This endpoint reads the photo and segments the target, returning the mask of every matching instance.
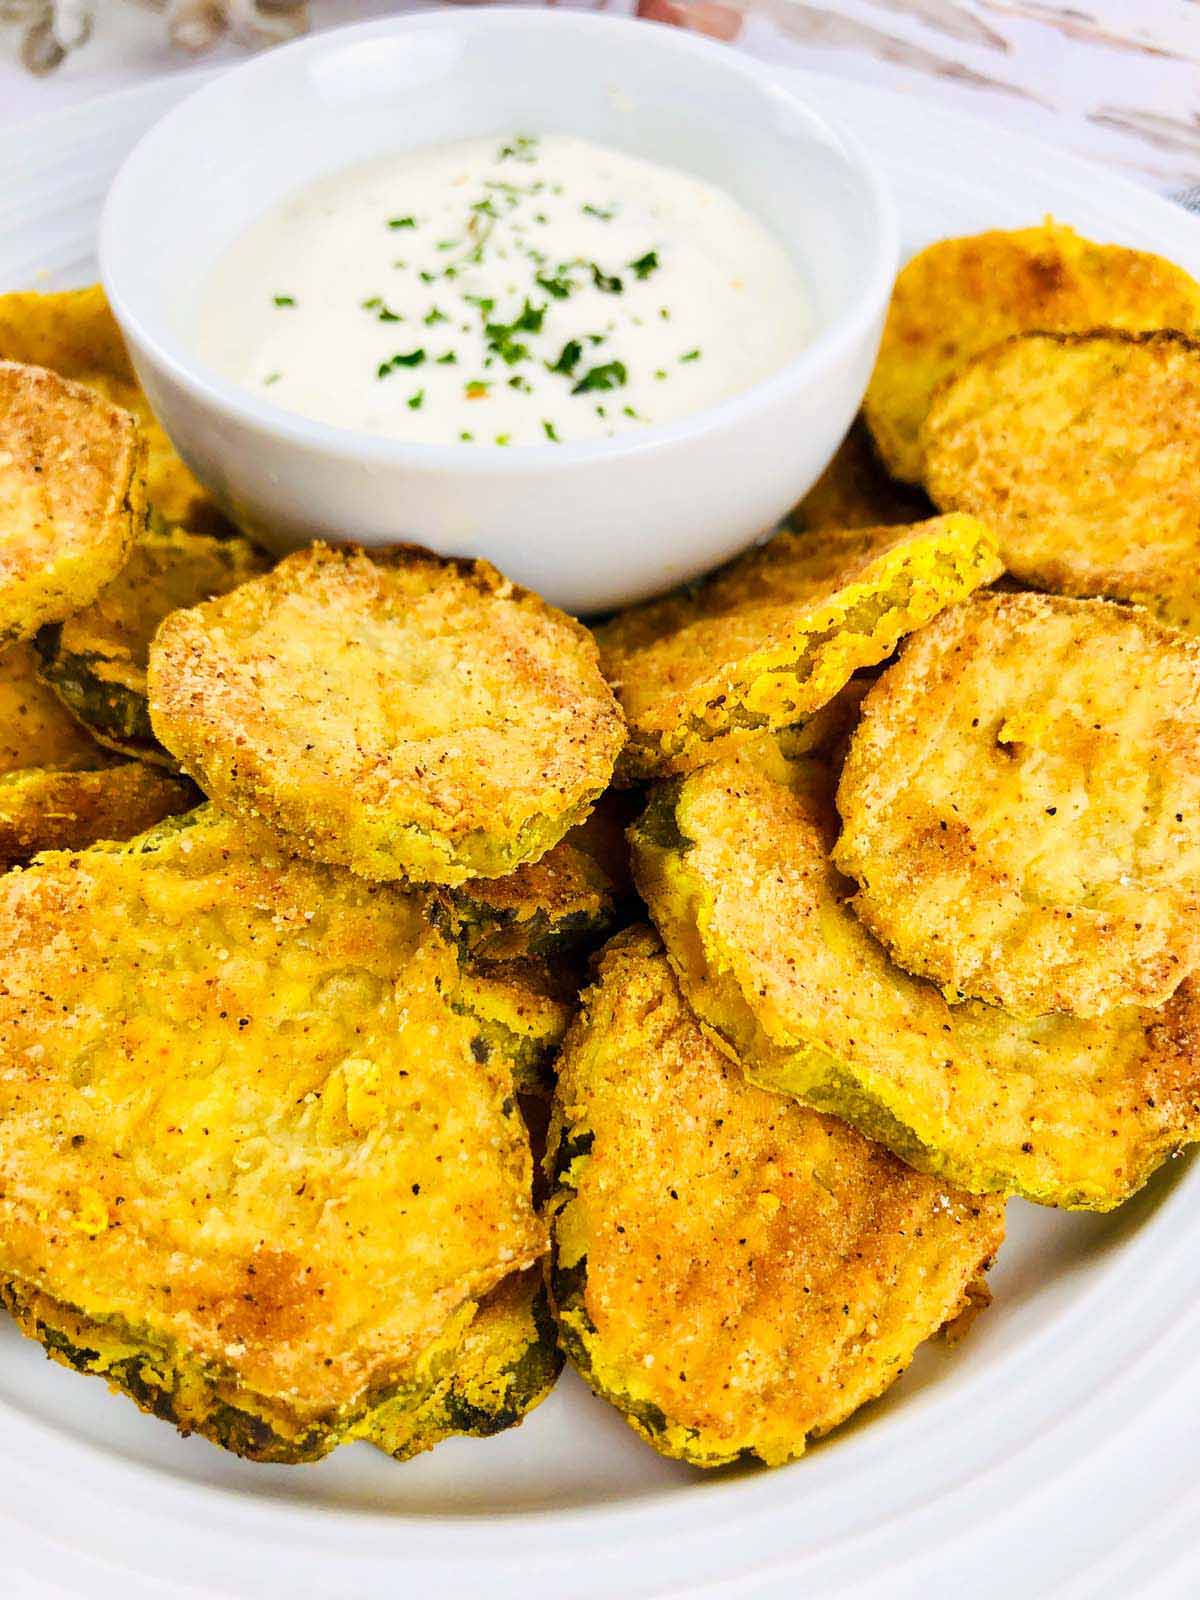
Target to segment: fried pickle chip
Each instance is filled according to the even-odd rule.
[[[241,537],[218,538],[178,528],[151,528],[136,542],[122,571],[92,604],[57,626],[43,630],[38,639],[42,674],[73,713],[105,746],[149,760],[169,761],[152,732],[146,695],[146,666],[151,639],[165,615],[226,592],[269,569],[269,559]]]
[[[596,1392],[613,1403],[635,1430],[661,1453],[711,1468],[745,1457],[776,1465],[801,1455],[808,1439],[827,1432],[897,1379],[920,1344],[963,1309],[974,1281],[1003,1239],[1003,1203],[964,1195],[915,1172],[844,1125],[753,1086],[708,1038],[684,1001],[656,936],[643,927],[611,942],[564,1051],[552,1127],[553,1158],[561,1176],[554,1231],[553,1298],[567,1355]]]
[[[478,1060],[503,1059],[510,1067],[516,1089],[523,1094],[544,1095],[551,1081],[550,1064],[577,1009],[579,986],[570,972],[559,969],[544,958],[524,957],[493,961],[471,959],[465,964],[451,1002],[457,1011],[472,1018],[476,1026],[471,1047]]]
[[[1160,626],[1139,608],[1029,594],[983,595],[944,614],[912,639],[870,693],[850,745],[837,796],[844,827],[834,853],[835,865],[859,882],[854,909],[902,967],[938,981],[951,996],[981,998],[1023,1015],[1060,1011],[1091,1018],[1119,1005],[1159,1006],[1200,963],[1200,640]]]
[[[198,797],[191,783],[150,770],[139,763],[120,761],[96,743],[37,676],[34,648],[26,642],[0,648],[0,871],[45,849],[79,849],[103,838],[124,840],[195,804]]]
[[[90,602],[121,569],[144,518],[144,449],[134,418],[86,388],[45,369],[0,361],[0,640],[30,637],[43,623],[57,621]]]
[[[415,1405],[393,1398],[368,1414],[355,1430],[355,1437],[364,1438],[400,1461],[408,1460],[453,1435],[488,1437],[516,1426],[551,1392],[563,1365],[540,1265],[508,1278],[481,1300],[447,1370],[424,1401]]]
[[[612,929],[632,891],[622,818],[604,796],[594,812],[540,859],[521,865],[502,878],[473,879],[449,891],[442,904],[445,927],[467,951],[482,959],[497,960],[563,954]]]
[[[457,955],[430,924],[425,898],[283,855],[266,832],[205,809],[127,844],[45,856],[0,880],[0,1277],[103,1329],[122,1354],[99,1353],[107,1377],[145,1408],[255,1459],[304,1460],[326,1453],[361,1416],[394,1393],[423,1395],[440,1374],[434,1356],[452,1353],[482,1294],[542,1256],[545,1229],[532,1210],[530,1153],[506,1064],[475,1059],[471,1023],[450,1007]]]
[[[891,478],[880,463],[862,416],[857,418],[822,476],[788,517],[791,527],[806,530],[865,528],[916,523],[934,516],[936,511],[922,490]]]
[[[829,859],[837,824],[827,772],[797,763],[783,781],[739,759],[708,768],[655,795],[634,838],[636,877],[698,1016],[734,1049],[751,1079],[844,1119],[915,1166],[977,1193],[1012,1191],[1039,1203],[1107,1211],[1131,1195],[1171,1153],[1200,1136],[1200,994],[1190,979],[1160,1009],[1119,1008],[1089,1022],[1059,1014],[1022,1021],[979,1001],[948,1005],[939,989],[897,968],[846,903],[851,889]]]
[[[1028,331],[1067,332],[1103,327],[1138,331],[1161,328],[1200,329],[1200,286],[1181,268],[1154,254],[1084,239],[1068,227],[1048,220],[1043,226],[943,240],[920,252],[899,272],[877,361],[864,402],[864,413],[883,462],[896,477],[916,484],[923,477],[919,432],[937,385],[979,352],[1012,335]]]
[[[1104,332],[1081,335],[1024,335],[994,347],[972,360],[935,396],[923,430],[927,484],[936,501],[947,510],[971,511],[985,518],[996,533],[1005,565],[1019,579],[1035,587],[1078,596],[1101,596],[1142,602],[1176,626],[1200,629],[1200,342],[1173,333],[1127,334]]]
[[[156,736],[219,804],[235,813],[260,817],[305,855],[350,866],[364,877],[456,884],[473,876],[498,877],[547,852],[588,810],[607,784],[624,735],[620,712],[598,669],[594,644],[585,628],[482,563],[446,560],[411,546],[373,552],[316,545],[285,558],[274,570],[225,596],[167,617],[150,648],[150,713]]]
[[[697,588],[623,612],[598,631],[602,667],[626,712],[630,735],[621,770],[634,779],[686,770],[712,757],[714,740],[749,730],[777,730],[799,722],[829,703],[856,670],[885,660],[902,636],[1003,571],[990,532],[972,517],[941,517],[911,526],[803,533],[788,529],[732,563]]]
[[[138,419],[148,447],[147,496],[151,509],[167,523],[215,532],[225,526],[224,519],[176,454],[139,385],[118,327],[100,285],[50,294],[28,291],[0,294],[0,359],[42,366],[97,391]]]

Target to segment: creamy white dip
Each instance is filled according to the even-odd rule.
[[[745,390],[789,361],[807,340],[809,321],[800,271],[780,243],[727,193],[689,175],[570,136],[511,137],[434,146],[391,156],[327,177],[275,207],[233,244],[212,272],[201,301],[200,353],[227,376],[289,410],[331,424],[414,441],[512,445],[602,438],[685,416]]]

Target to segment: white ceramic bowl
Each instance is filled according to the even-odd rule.
[[[897,261],[897,230],[889,197],[861,152],[753,60],[672,27],[537,9],[413,14],[314,36],[257,58],[204,87],[165,117],[134,149],[112,185],[100,229],[101,274],[149,399],[188,465],[243,527],[279,550],[319,536],[375,544],[411,538],[444,553],[487,556],[509,575],[574,611],[594,611],[638,599],[709,569],[769,529],[812,484],[842,438],[866,386]],[[604,441],[504,448],[406,443],[301,418],[241,389],[198,358],[193,332],[201,286],[215,259],[265,208],[317,177],[396,149],[516,130],[572,133],[691,171],[729,190],[791,248],[805,276],[817,333],[800,355],[755,388],[689,418]]]

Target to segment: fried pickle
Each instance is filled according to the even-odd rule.
[[[814,532],[783,531],[691,590],[626,611],[598,630],[602,667],[623,706],[631,735],[620,765],[626,778],[637,779],[686,770],[712,757],[714,741],[750,730],[777,730],[802,721],[826,706],[857,670],[885,660],[902,636],[1003,571],[990,532],[972,517],[941,517],[911,526]]]
[[[612,929],[632,892],[622,818],[605,795],[591,815],[573,829],[540,859],[524,864],[502,878],[473,879],[448,891],[441,904],[445,927],[466,951],[481,959],[506,960],[532,956],[558,955],[590,942]]]
[[[858,416],[822,476],[787,518],[791,527],[806,530],[865,528],[917,523],[935,515],[935,509],[922,490],[891,478],[879,461],[863,417]]]
[[[550,1394],[563,1365],[540,1265],[506,1279],[482,1299],[445,1373],[425,1400],[415,1405],[400,1399],[390,1400],[368,1414],[353,1432],[399,1460],[406,1461],[453,1435],[488,1437],[516,1426]]]
[[[923,477],[919,432],[937,385],[981,351],[1014,334],[1031,331],[1068,332],[1104,327],[1138,331],[1161,328],[1200,330],[1200,286],[1182,268],[1147,252],[1091,241],[1048,219],[1043,225],[1015,231],[999,230],[936,242],[910,260],[897,278],[876,365],[864,402],[864,413],[884,465],[898,478],[916,484]]]
[[[643,927],[619,936],[607,948],[564,1052],[550,1138],[560,1186],[555,1206],[552,1290],[563,1347],[585,1379],[660,1453],[707,1467],[754,1457],[772,1466],[797,1457],[809,1439],[827,1432],[898,1378],[919,1345],[965,1307],[975,1279],[1003,1241],[1003,1203],[967,1196],[915,1172],[841,1123],[751,1085],[706,1035],[687,1006],[656,936]]]
[[[1129,334],[1103,332],[1077,335],[1025,334],[977,356],[936,394],[924,425],[925,471],[931,494],[942,508],[980,514],[995,531],[1007,569],[1033,587],[1079,596],[1100,596],[1141,602],[1172,624],[1200,630],[1200,342],[1173,333]]]
[[[39,365],[94,389],[137,418],[147,444],[147,496],[151,510],[168,524],[215,532],[226,526],[217,509],[176,454],[143,393],[101,286],[51,293],[28,291],[0,294],[0,359]]]
[[[59,621],[90,602],[122,568],[144,519],[144,446],[133,417],[86,388],[45,369],[0,361],[0,640],[28,638],[44,623]]]
[[[450,1003],[458,1010],[476,1023],[471,1047],[478,1060],[487,1060],[495,1056],[509,1064],[517,1091],[529,1095],[544,1095],[551,1081],[550,1064],[577,1009],[578,985],[573,974],[558,969],[544,958],[525,957],[494,961],[470,959],[464,966]]]
[[[837,824],[828,773],[812,764],[797,764],[782,778],[733,759],[660,789],[634,832],[635,874],[697,1015],[733,1048],[751,1079],[844,1119],[918,1168],[977,1193],[1012,1191],[1036,1202],[1106,1211],[1131,1195],[1172,1152],[1200,1137],[1200,991],[1188,979],[1160,1009],[1122,1007],[1090,1022],[1058,1014],[1022,1021],[978,1001],[949,1005],[939,989],[898,969],[846,903],[851,890],[829,859]]]
[[[34,648],[26,642],[0,648],[0,872],[44,849],[79,849],[102,838],[124,840],[195,804],[198,797],[191,784],[132,762],[122,762],[96,743],[37,676]]]
[[[176,609],[192,606],[229,590],[267,570],[270,560],[242,537],[217,538],[177,528],[151,528],[135,544],[123,569],[93,603],[57,626],[44,629],[37,640],[42,674],[75,716],[107,747],[152,761],[170,762],[152,731],[147,703],[146,668],[150,642],[162,619]]]
[[[447,560],[410,546],[372,552],[316,545],[285,558],[273,571],[220,598],[167,617],[151,646],[149,673],[151,719],[157,738],[226,810],[263,819],[300,853],[349,866],[364,877],[457,884],[473,876],[498,877],[544,854],[584,817],[607,784],[624,735],[620,712],[598,669],[594,644],[583,627],[483,563]]]
[[[1200,640],[1163,627],[1138,608],[1030,594],[982,595],[944,614],[911,640],[867,696],[836,795],[844,827],[833,856],[840,870],[858,881],[854,910],[900,965],[943,985],[950,998],[980,998],[1025,1016],[1057,1011],[1090,1018],[1119,1005],[1158,1006],[1200,962]]]
[[[0,1275],[25,1299],[35,1292],[79,1321],[74,1363],[101,1372],[145,1408],[254,1459],[296,1461],[324,1455],[366,1412],[394,1395],[422,1398],[442,1373],[483,1294],[542,1256],[546,1232],[531,1208],[531,1156],[506,1063],[475,1059],[471,1022],[450,1006],[458,958],[429,921],[425,897],[284,856],[267,833],[208,809],[123,845],[46,856],[0,880]]]

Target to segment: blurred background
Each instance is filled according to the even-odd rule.
[[[1166,192],[1200,186],[1200,0],[821,0],[543,0],[566,9],[605,10],[696,29],[757,55],[889,87],[1039,135]],[[428,6],[415,0],[61,0],[0,0],[0,124],[13,124],[167,73],[239,58],[302,32]]]

